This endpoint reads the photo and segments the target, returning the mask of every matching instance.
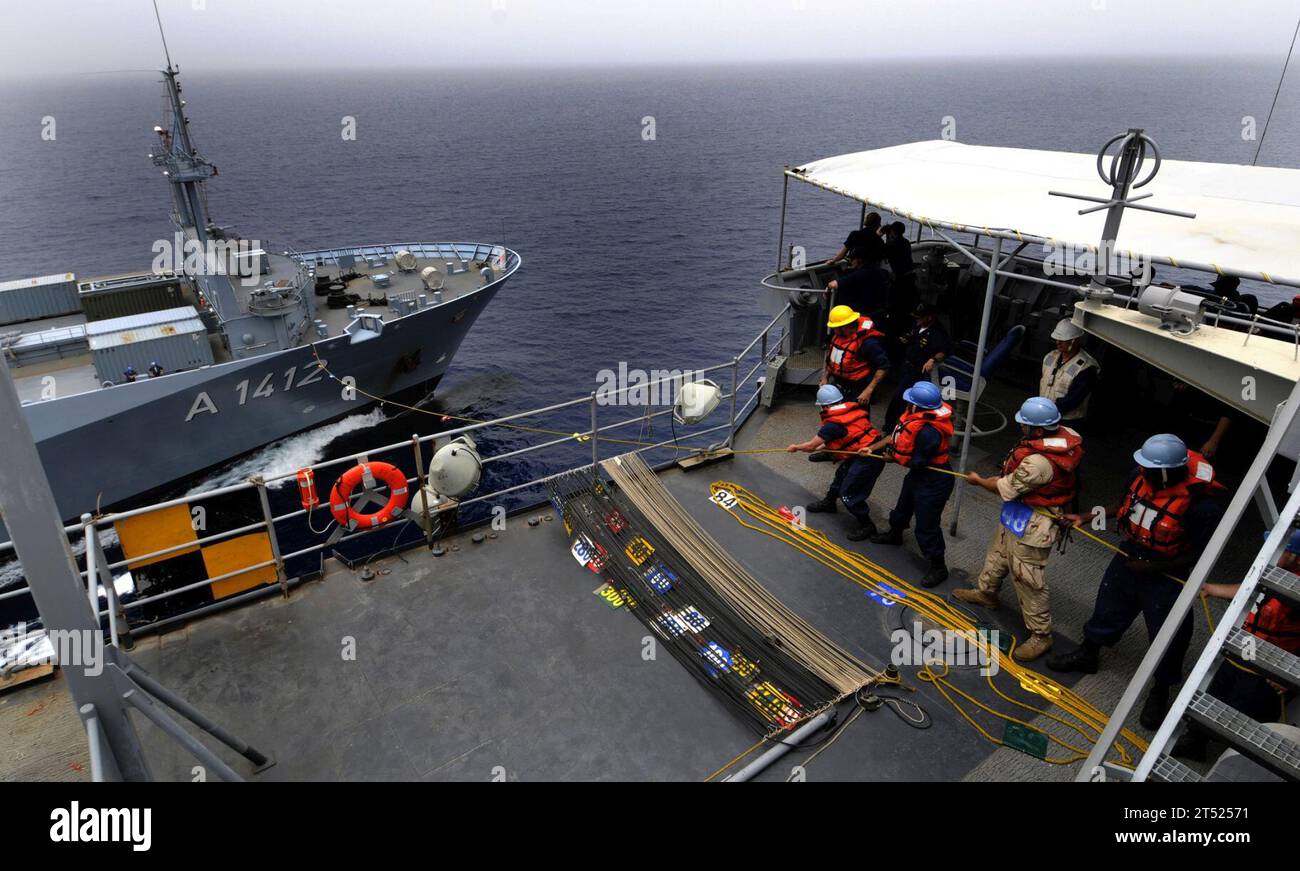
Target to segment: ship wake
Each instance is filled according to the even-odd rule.
[[[318,463],[326,458],[328,447],[336,440],[352,432],[377,426],[389,418],[381,409],[375,408],[368,412],[349,416],[333,422],[278,441],[242,457],[193,485],[184,496],[192,496],[217,488],[234,485],[259,475],[266,479],[290,476],[270,483],[269,487],[276,488],[293,482],[293,472]]]

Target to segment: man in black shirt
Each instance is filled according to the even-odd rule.
[[[858,248],[849,252],[851,270],[828,283],[828,287],[833,294],[832,305],[847,305],[864,315],[881,321],[889,302],[890,275],[879,265],[878,259],[874,260],[868,249]]]
[[[885,255],[896,282],[903,276],[909,275],[915,268],[910,241],[906,237],[906,226],[901,222],[895,222],[884,227],[884,243]]]
[[[928,380],[933,369],[951,353],[951,339],[938,321],[932,307],[924,303],[919,303],[912,312],[914,325],[911,331],[900,337],[904,347],[901,363],[898,367],[898,390],[887,408],[884,432],[892,432],[894,426],[907,404],[903,396],[904,391],[919,381]]]
[[[889,331],[895,335],[901,334],[909,327],[909,316],[918,301],[915,280],[915,265],[913,260],[911,243],[906,237],[906,227],[901,221],[884,226],[882,232],[884,239],[884,253],[890,267],[891,279],[889,294]]]
[[[875,211],[866,214],[862,227],[851,231],[845,239],[841,248],[829,262],[834,263],[852,254],[855,250],[861,251],[868,262],[877,263],[885,256],[885,244],[880,235],[881,216]]]

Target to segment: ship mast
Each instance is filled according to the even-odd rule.
[[[177,68],[171,61],[160,17],[157,17],[167,65],[162,71],[165,103],[163,124],[153,129],[159,140],[159,150],[150,155],[152,162],[161,168],[170,185],[173,207],[173,221],[187,246],[197,246],[204,255],[208,251],[211,225],[207,211],[204,183],[217,174],[216,166],[201,155],[191,139]],[[197,270],[186,271],[198,283],[206,298],[223,321],[239,312],[233,288],[223,268],[211,268],[210,257],[197,258],[203,265]],[[188,250],[177,253],[187,265],[195,259],[187,256]],[[154,6],[156,17],[158,12],[155,0]]]

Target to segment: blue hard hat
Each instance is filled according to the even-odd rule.
[[[911,387],[906,389],[903,394],[903,399],[907,402],[925,410],[931,410],[939,408],[943,402],[941,392],[937,385],[929,381],[918,381]]]
[[[126,374],[136,374],[136,371],[133,366],[129,366],[124,370]]]
[[[821,406],[826,406],[835,404],[843,401],[844,397],[842,392],[839,388],[832,384],[821,385],[817,391],[815,403]]]
[[[1158,434],[1147,439],[1139,450],[1134,452],[1134,460],[1144,468],[1158,469],[1179,468],[1188,464],[1188,451],[1185,443],[1177,436],[1170,434]]]
[[[1057,425],[1061,419],[1060,413],[1055,403],[1046,397],[1036,396],[1026,400],[1015,415],[1015,420],[1020,424],[1037,427],[1051,427]]]

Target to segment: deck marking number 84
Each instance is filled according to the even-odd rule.
[[[710,501],[730,511],[738,504],[738,496],[725,489],[718,489],[711,494]]]

